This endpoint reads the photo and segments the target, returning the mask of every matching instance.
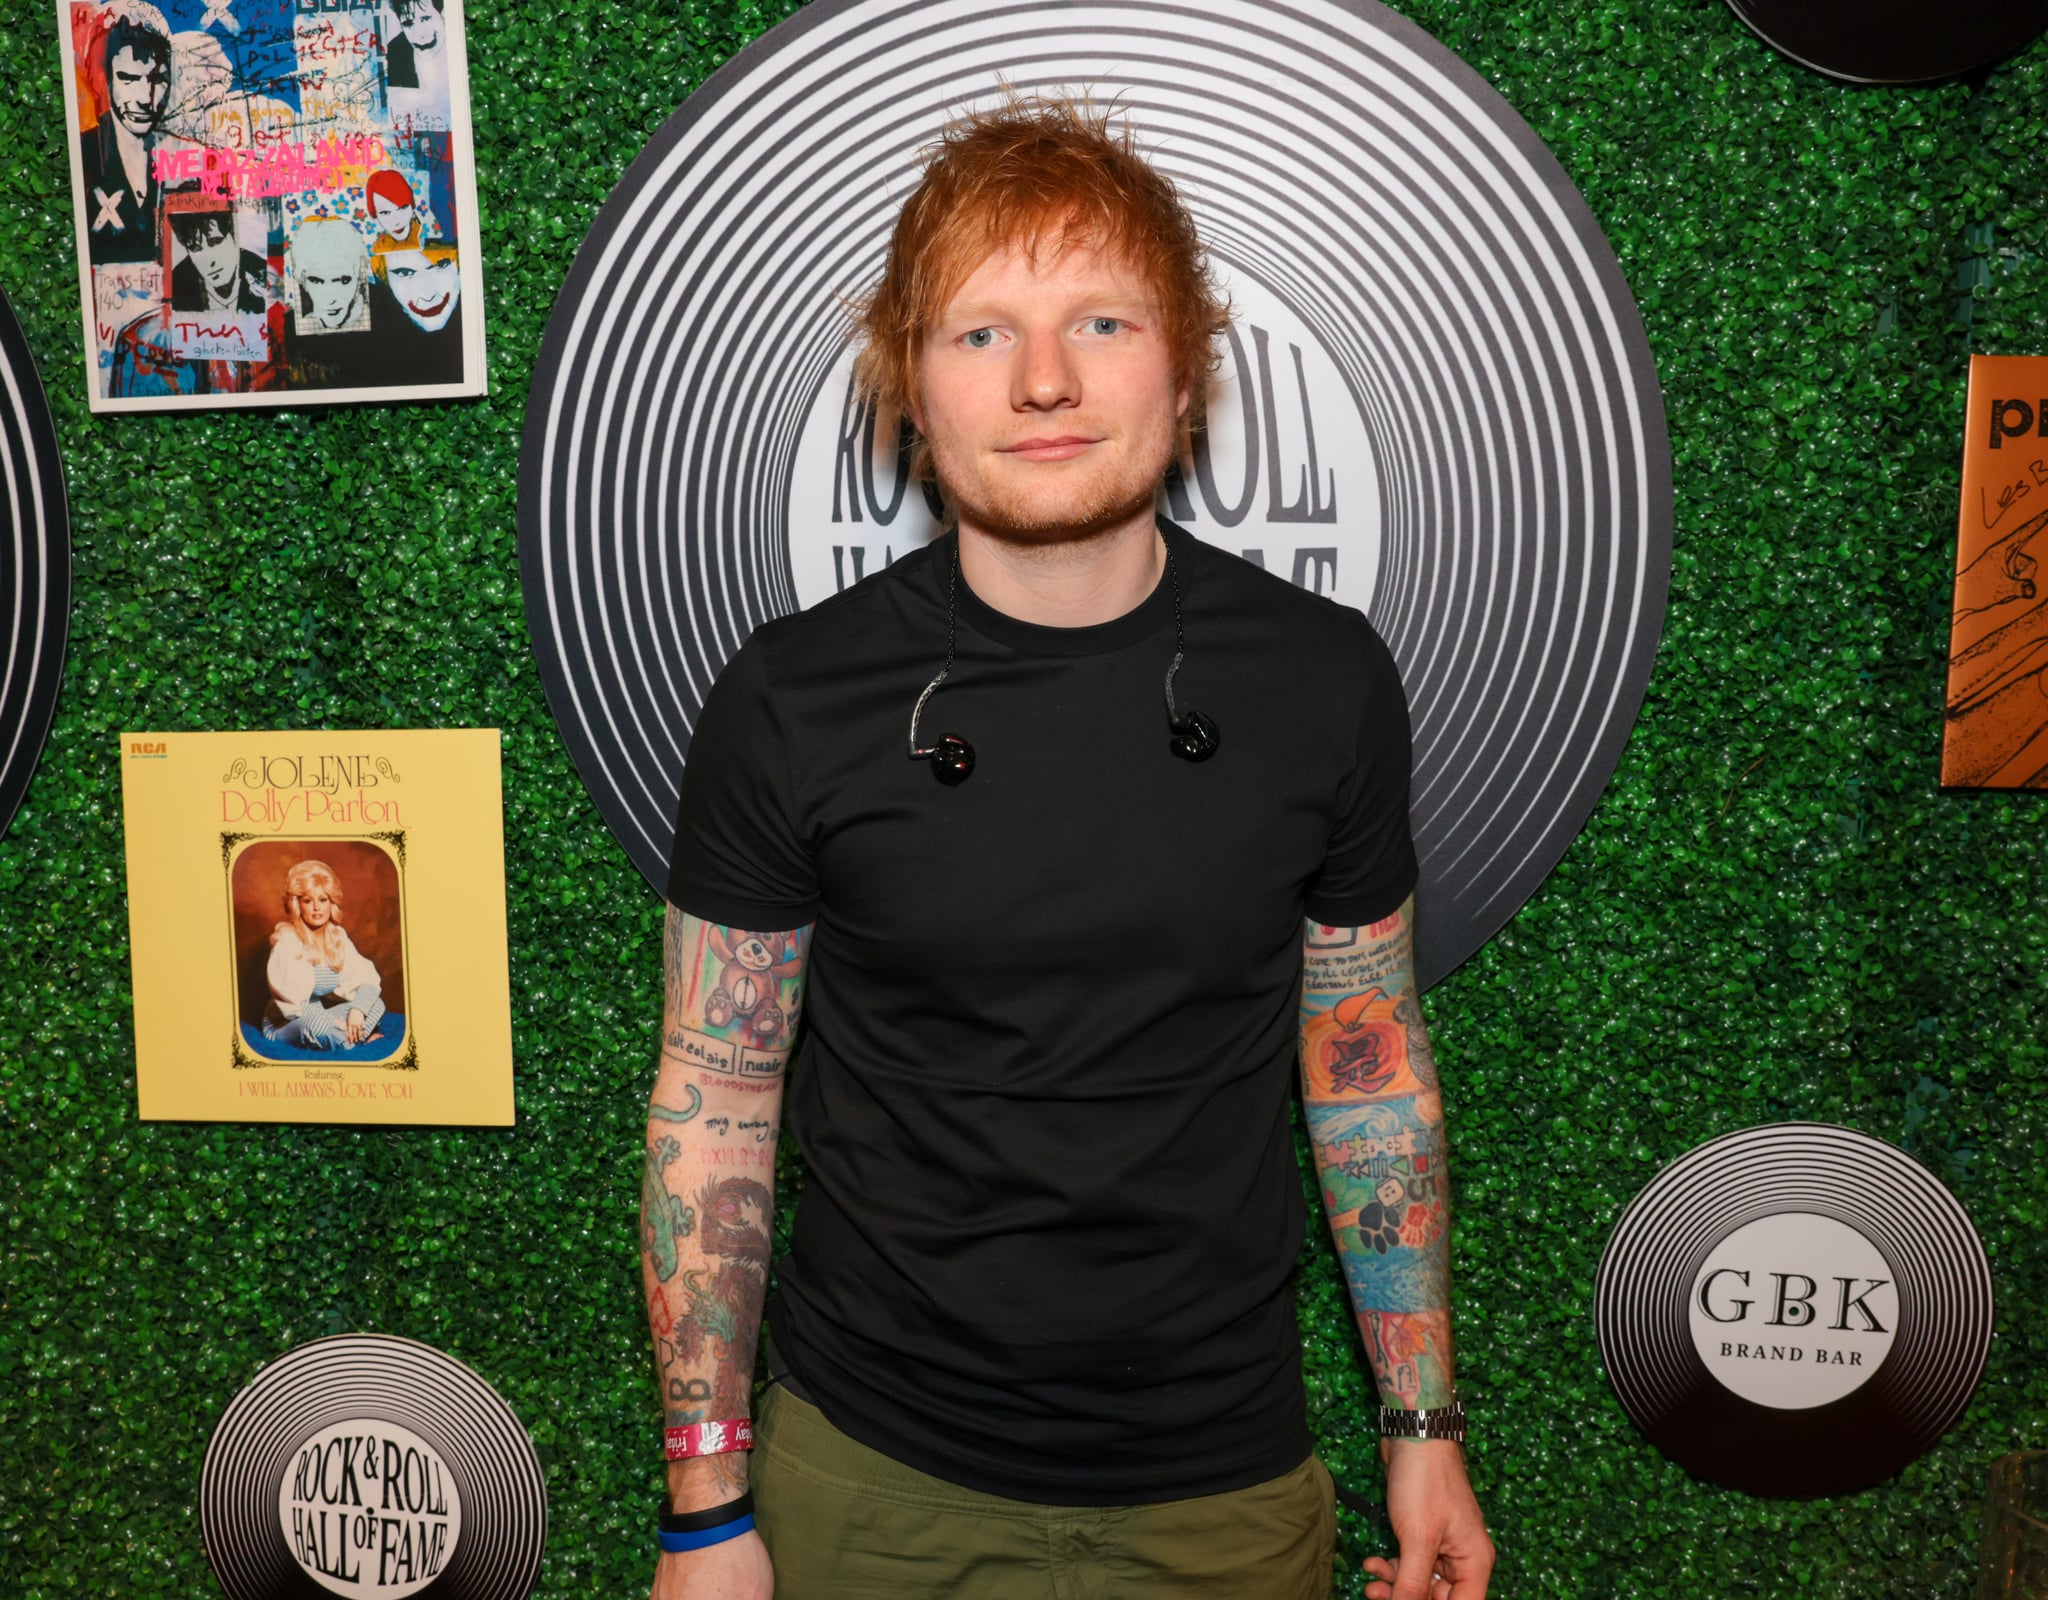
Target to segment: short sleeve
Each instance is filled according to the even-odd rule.
[[[677,908],[714,923],[765,932],[798,928],[815,920],[819,900],[815,868],[801,838],[794,812],[792,762],[759,640],[750,640],[721,672],[700,714],[686,756],[666,897]]]
[[[1419,875],[1409,824],[1411,733],[1406,700],[1390,650],[1361,618],[1363,678],[1356,711],[1355,752],[1351,768],[1340,786],[1335,821],[1322,869],[1308,886],[1304,904],[1309,919],[1331,926],[1362,927],[1395,912],[1414,889]]]

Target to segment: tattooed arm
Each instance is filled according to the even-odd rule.
[[[774,1172],[785,1070],[799,1016],[810,929],[760,933],[711,924],[670,907],[665,930],[665,1008],[661,1056],[647,1123],[642,1210],[642,1278],[668,1427],[750,1417],[752,1376],[770,1253]],[[749,1534],[702,1550],[659,1557],[654,1600],[767,1600],[773,1589],[767,1554],[757,1534]],[[671,1504],[679,1511],[714,1507],[747,1490],[747,1454],[732,1452],[672,1462],[667,1469]]]
[[[1305,930],[1300,1049],[1305,1113],[1332,1235],[1384,1405],[1409,1409],[1441,1408],[1452,1400],[1454,1367],[1448,1293],[1448,1213],[1442,1102],[1413,972],[1412,897],[1388,919],[1359,929],[1309,924]],[[1382,1440],[1388,1483],[1388,1509],[1401,1550],[1399,1560],[1369,1559],[1371,1600],[1480,1600],[1486,1589],[1494,1554],[1467,1480],[1460,1446],[1446,1441]],[[1447,1592],[1429,1581],[1435,1572],[1452,1581]]]

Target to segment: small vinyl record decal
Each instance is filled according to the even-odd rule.
[[[327,1595],[394,1600],[431,1591],[432,1600],[521,1600],[532,1591],[546,1540],[546,1490],[530,1438],[504,1401],[471,1369],[425,1344],[389,1336],[343,1335],[301,1345],[259,1372],[225,1410],[210,1440],[201,1475],[201,1525],[206,1553],[227,1600],[318,1600]]]
[[[1847,1128],[1787,1122],[1738,1131],[1695,1148],[1654,1177],[1618,1221],[1600,1266],[1595,1309],[1603,1361],[1625,1410],[1657,1449],[1700,1478],[1762,1496],[1805,1497],[1851,1493],[1890,1478],[1934,1445],[1962,1414],[1988,1355],[1993,1309],[1988,1262],[1967,1213],[1927,1171],[1894,1147]]]

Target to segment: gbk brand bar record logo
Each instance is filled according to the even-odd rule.
[[[830,596],[927,541],[939,527],[931,499],[908,479],[899,436],[851,390],[845,304],[877,277],[894,217],[948,118],[1003,91],[1083,91],[1120,112],[1187,199],[1239,315],[1206,405],[1212,422],[1166,483],[1160,510],[1204,539],[1369,614],[1399,661],[1416,729],[1413,819],[1421,865],[1418,965],[1425,984],[1455,967],[1511,915],[1561,856],[1604,788],[1635,719],[1661,628],[1670,562],[1670,469],[1659,390],[1635,308],[1605,239],[1566,176],[1508,104],[1442,46],[1371,0],[1084,0],[1054,7],[987,0],[815,0],[717,71],[655,136],[602,209],[556,303],[529,402],[520,478],[521,562],[533,645],[555,718],[593,798],[643,873],[662,886],[691,729],[715,675],[759,622]]]
[[[537,1576],[547,1526],[545,1491],[530,1440],[502,1399],[470,1369],[426,1345],[387,1336],[343,1336],[302,1345],[262,1371],[230,1404],[213,1433],[202,1470],[201,1517],[206,1553],[229,1600],[336,1595],[356,1600],[397,1600],[430,1593],[434,1600],[524,1600]]]
[[[1696,1148],[1653,1179],[1618,1222],[1599,1270],[1597,1313],[1602,1357],[1624,1407],[1655,1445],[1698,1476],[1761,1495],[1805,1496],[1851,1492],[1890,1477],[1933,1445],[1959,1416],[1980,1376],[1992,1332],[1989,1266],[1966,1212],[1929,1173],[1891,1146],[1844,1128],[1794,1122],[1745,1130]]]

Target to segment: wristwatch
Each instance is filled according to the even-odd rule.
[[[1466,1415],[1462,1402],[1454,1397],[1449,1405],[1437,1408],[1415,1409],[1382,1406],[1380,1412],[1380,1433],[1386,1437],[1448,1440],[1462,1444],[1466,1438]]]

